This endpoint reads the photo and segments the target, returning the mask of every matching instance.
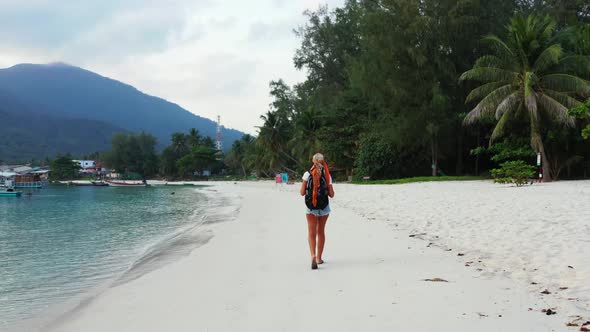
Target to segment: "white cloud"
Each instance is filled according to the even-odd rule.
[[[256,133],[255,126],[260,125],[259,116],[267,111],[270,102],[268,82],[281,78],[290,84],[302,81],[304,74],[295,70],[292,63],[293,53],[300,43],[291,30],[306,22],[302,12],[307,9],[315,10],[326,1],[310,0],[291,1],[271,0],[248,2],[243,1],[183,0],[164,1],[146,0],[61,1],[37,0],[24,1],[4,0],[1,6],[14,21],[22,26],[31,26],[26,35],[19,35],[19,30],[4,29],[4,34],[13,36],[9,43],[0,39],[0,65],[7,66],[23,62],[41,63],[55,61],[62,61],[85,68],[132,85],[146,93],[168,99],[197,114],[213,119],[220,114],[224,125],[250,133]],[[53,17],[32,21],[33,13],[52,13]],[[342,4],[343,0],[330,0],[330,9]],[[34,42],[44,40],[52,41],[45,43]],[[62,26],[54,25],[61,20]]]

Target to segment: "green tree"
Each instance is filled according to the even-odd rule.
[[[568,109],[579,104],[579,98],[587,96],[590,91],[590,84],[576,75],[574,63],[580,63],[578,57],[568,55],[556,41],[556,24],[550,17],[532,15],[528,16],[516,15],[509,24],[506,42],[495,36],[489,36],[484,39],[491,47],[493,53],[479,58],[471,69],[462,74],[460,79],[478,81],[483,84],[473,89],[467,98],[467,102],[480,101],[465,118],[464,123],[469,124],[486,117],[495,117],[497,121],[491,137],[491,141],[503,135],[508,124],[520,116],[524,116],[529,120],[531,146],[537,152],[541,153],[543,161],[543,171],[546,181],[551,181],[550,162],[543,143],[543,124],[553,121],[573,126],[572,118],[566,113]]]
[[[63,155],[59,155],[51,162],[50,167],[51,170],[50,175],[50,180],[69,180],[77,178],[80,167],[77,163],[72,160],[72,156],[68,154]]]
[[[126,134],[122,133],[114,135],[112,139],[112,148],[109,163],[118,173],[135,173],[139,174],[143,177],[150,176],[156,174],[158,167],[158,158],[155,150],[156,142],[156,138],[150,134],[143,132],[139,134],[130,133]]]
[[[250,135],[246,134],[239,140],[233,142],[232,147],[229,153],[225,156],[224,161],[227,166],[236,174],[240,173],[245,177],[251,173],[255,166],[255,139]]]

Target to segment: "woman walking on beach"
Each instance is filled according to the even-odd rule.
[[[300,194],[305,197],[305,203],[307,207],[306,216],[308,227],[308,240],[312,259],[311,268],[316,270],[319,264],[323,263],[322,256],[325,240],[325,226],[330,213],[329,198],[334,197],[334,192],[332,184],[332,179],[330,175],[329,169],[321,153],[316,153],[312,159],[313,165],[309,171],[305,172],[302,178],[303,182],[300,190]]]

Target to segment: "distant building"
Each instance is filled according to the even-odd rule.
[[[15,188],[40,188],[44,186],[48,183],[48,175],[50,171],[47,167],[34,167],[19,165],[4,165],[0,167],[0,186],[3,186],[10,182]]]
[[[93,168],[93,170],[96,166],[96,162],[93,160],[72,160],[75,162],[83,169],[88,169]]]
[[[82,174],[95,174],[99,173],[102,174],[106,174],[109,170],[103,167],[103,165],[93,160],[73,160],[73,162],[76,162],[80,167],[79,173]]]

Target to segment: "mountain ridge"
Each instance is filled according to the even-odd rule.
[[[92,124],[106,123],[110,129],[98,132],[105,134],[116,128],[131,132],[145,131],[152,134],[157,138],[160,148],[169,144],[171,133],[176,132],[187,132],[192,128],[196,128],[202,136],[216,137],[216,122],[190,112],[177,104],[160,97],[148,95],[131,85],[72,65],[58,62],[47,64],[18,64],[8,68],[0,69],[0,90],[2,94],[20,102],[18,107],[13,105],[11,110],[0,102],[0,108],[7,112],[18,112],[20,108],[29,112],[63,119],[96,121]],[[222,128],[222,142],[225,149],[230,147],[234,140],[240,139],[244,133],[230,128]]]

